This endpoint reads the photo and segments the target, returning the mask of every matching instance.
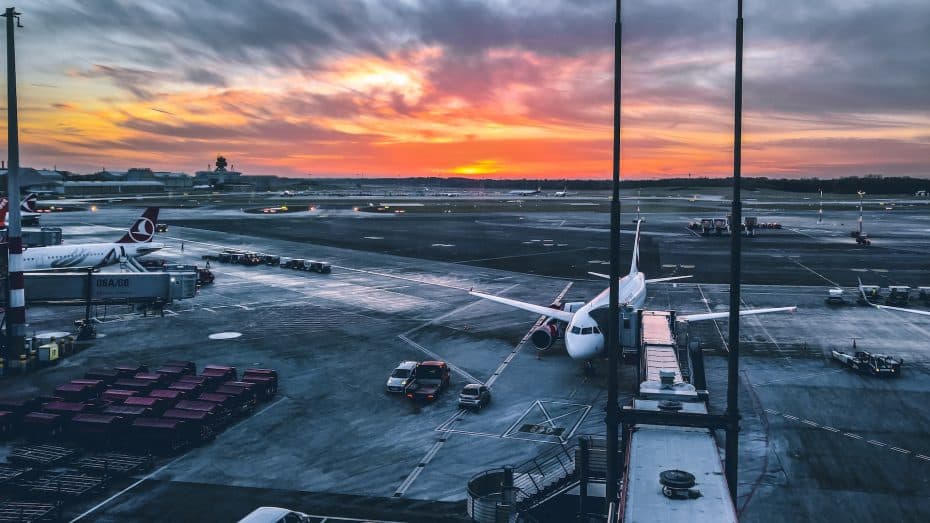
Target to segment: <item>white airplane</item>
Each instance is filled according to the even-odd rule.
[[[548,318],[544,324],[533,331],[531,339],[537,349],[543,351],[549,349],[557,338],[563,337],[568,355],[574,359],[588,360],[597,357],[604,350],[606,332],[601,332],[599,325],[592,315],[594,311],[608,308],[609,304],[609,287],[588,302],[566,302],[561,309],[537,305],[492,295],[471,291],[471,295],[531,312]],[[642,309],[647,295],[645,284],[689,278],[688,276],[647,279],[638,268],[640,229],[641,222],[638,222],[630,271],[628,275],[621,277],[619,284],[619,303],[623,306],[629,306],[635,309]],[[713,312],[678,316],[679,321],[699,321],[728,318],[730,312]],[[779,312],[793,312],[797,307],[772,308],[740,310],[739,316]],[[609,279],[609,276],[597,273],[590,273],[596,276]]]
[[[73,268],[97,268],[115,264],[123,258],[131,258],[140,257],[163,248],[164,244],[152,242],[159,211],[159,208],[149,207],[117,242],[109,243],[91,243],[28,248],[23,250],[22,261],[22,268],[25,272]],[[6,217],[6,205],[1,205],[0,210],[4,221]]]
[[[38,224],[38,217],[40,214],[37,210],[36,204],[38,196],[34,193],[30,193],[21,200],[21,213],[23,225],[34,225]],[[0,220],[0,225],[5,226],[9,225],[6,219],[8,215],[6,211],[9,203],[8,198],[4,196],[0,200],[0,208],[3,213],[3,220]]]
[[[569,193],[568,194],[567,190],[563,190],[561,191],[557,191],[554,193],[553,194],[554,197],[567,197]]]
[[[926,316],[930,316],[930,311],[906,308],[876,304],[871,302],[865,292],[865,287],[859,278],[859,290],[863,298],[868,305],[880,309],[892,310],[909,313]]]
[[[541,192],[541,188],[538,188],[534,190],[512,190],[506,193],[510,195],[521,196],[526,196],[540,194]]]

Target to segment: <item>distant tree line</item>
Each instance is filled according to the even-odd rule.
[[[848,177],[828,179],[811,178],[797,179],[776,179],[764,177],[743,178],[743,189],[749,191],[767,189],[803,193],[815,193],[822,189],[825,193],[854,194],[861,190],[869,194],[912,194],[921,190],[930,190],[930,179],[907,177],[887,177],[880,175],[868,175],[863,177]],[[343,181],[361,185],[418,186],[434,191],[446,189],[510,189],[554,191],[565,189],[571,190],[610,190],[611,180],[576,180],[492,179],[421,177],[408,178],[347,179]],[[692,178],[671,178],[651,180],[621,180],[621,190],[662,187],[672,190],[684,190],[713,187],[731,187],[732,179],[696,177]]]

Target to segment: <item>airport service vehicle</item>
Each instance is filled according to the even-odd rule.
[[[168,232],[168,228],[167,224],[161,223],[160,223],[156,225],[156,232]]]
[[[471,295],[544,316],[547,320],[532,332],[531,340],[539,351],[547,351],[558,338],[564,339],[566,350],[571,358],[583,360],[592,360],[603,352],[606,332],[600,328],[598,320],[606,321],[605,315],[609,304],[609,287],[587,303],[579,302],[555,303],[547,307],[470,290]],[[682,276],[648,279],[638,270],[641,221],[637,225],[630,273],[619,280],[619,303],[624,307],[643,309],[646,298],[646,284],[690,278],[690,276]],[[679,321],[702,321],[728,318],[728,311],[677,316]],[[779,312],[793,312],[797,307],[777,307],[779,308],[749,309],[739,311],[739,316]],[[608,275],[590,272],[594,276],[609,279]]]
[[[92,243],[37,247],[24,249],[22,256],[23,270],[28,272],[71,268],[102,267],[119,263],[122,259],[140,257],[163,248],[163,244],[152,242],[159,209],[151,206],[145,210],[141,217],[136,220],[123,237],[113,243]],[[5,219],[5,209],[0,209],[0,215]]]
[[[448,366],[445,362],[437,361],[424,361],[417,366],[414,372],[413,378],[406,386],[404,390],[405,396],[416,401],[421,401],[430,402],[436,400],[445,388],[449,385],[450,379],[450,371]]]
[[[889,355],[877,354],[873,354],[866,351],[858,351],[851,355],[848,353],[834,350],[832,353],[833,358],[851,368],[859,372],[866,373],[876,376],[882,376],[899,377],[901,372],[902,358],[897,358]]]
[[[866,304],[879,309],[884,309],[910,313],[926,316],[930,316],[930,311],[892,306],[888,305],[882,305],[876,304],[873,300],[880,298],[879,287],[872,285],[863,285],[860,278],[859,280],[859,287],[860,295],[859,299],[860,303]],[[920,287],[921,290],[928,289],[924,287]]]
[[[282,268],[289,268],[291,267],[291,263],[294,259],[287,257],[281,257],[279,260],[279,267]]]
[[[259,507],[247,515],[237,523],[302,523],[311,521],[310,516],[304,513],[298,512],[283,508],[275,507]]]
[[[330,263],[311,260],[303,260],[303,265],[297,268],[301,270],[320,273],[321,274],[327,274],[331,273],[331,267]]]
[[[843,295],[843,290],[840,288],[833,288],[828,290],[828,296],[826,299],[826,303],[829,305],[841,305],[846,304]]]
[[[490,402],[491,398],[490,390],[487,386],[479,384],[467,384],[460,393],[458,403],[461,408],[469,408],[480,409],[485,406]]]
[[[386,384],[386,391],[390,393],[403,393],[406,387],[413,376],[418,364],[416,361],[403,361],[393,370]]]

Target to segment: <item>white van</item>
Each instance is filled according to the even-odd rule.
[[[310,517],[306,514],[279,507],[259,507],[241,519],[238,523],[302,523],[310,521]]]

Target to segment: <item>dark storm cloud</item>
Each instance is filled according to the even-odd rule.
[[[98,64],[96,64],[89,70],[72,72],[74,75],[87,78],[107,78],[116,86],[129,92],[136,98],[142,100],[148,100],[154,97],[150,87],[161,81],[161,77],[157,72],[148,70]]]

